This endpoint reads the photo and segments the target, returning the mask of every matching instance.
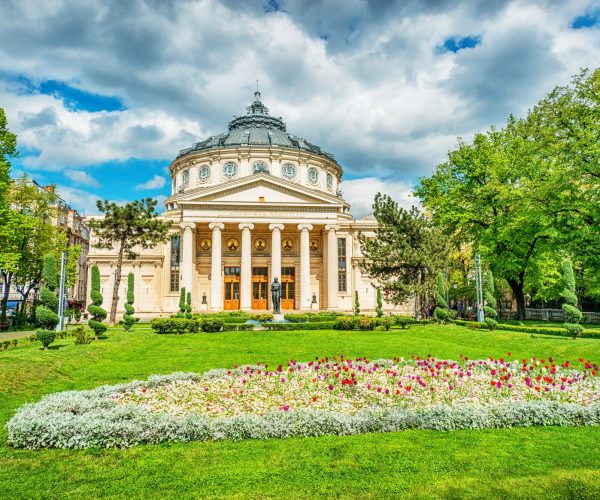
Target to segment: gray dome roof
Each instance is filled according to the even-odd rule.
[[[319,147],[286,131],[286,126],[282,119],[270,116],[268,109],[260,100],[260,92],[256,91],[253,103],[246,108],[248,114],[236,117],[229,123],[228,132],[216,135],[196,143],[191,147],[180,151],[177,159],[191,152],[209,150],[209,149],[251,145],[266,146],[277,146],[287,148],[304,150],[316,154],[322,155],[335,162],[334,156],[324,151]]]

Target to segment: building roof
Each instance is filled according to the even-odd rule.
[[[322,155],[335,162],[334,156],[324,151],[319,147],[302,138],[296,136],[286,131],[286,126],[281,117],[277,118],[269,115],[269,110],[261,101],[261,94],[257,91],[253,102],[246,109],[246,115],[235,117],[229,124],[227,132],[212,136],[196,143],[189,148],[181,150],[177,158],[185,155],[191,152],[208,150],[214,148],[221,148],[252,145],[263,146],[275,146],[303,150],[315,154]]]

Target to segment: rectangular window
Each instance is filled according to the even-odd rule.
[[[346,266],[347,262],[346,249],[346,238],[338,238],[338,292],[347,292],[347,277]]]
[[[175,292],[179,291],[179,275],[180,253],[180,235],[176,235],[171,237],[171,244],[170,267],[170,291]]]

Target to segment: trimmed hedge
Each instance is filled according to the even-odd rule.
[[[570,333],[565,328],[559,327],[538,327],[522,326],[499,323],[495,327],[496,330],[511,331],[523,333],[571,337]],[[488,330],[488,325],[484,323],[460,320],[456,320],[455,324],[468,327],[474,329],[481,329]],[[588,329],[583,332],[580,336],[582,338],[595,338],[600,339],[600,332],[596,332]]]
[[[273,331],[280,331],[303,330],[333,330],[335,327],[335,321],[322,321],[320,322],[296,323],[266,323],[262,325],[266,330]]]
[[[285,314],[284,316],[285,320],[295,323],[314,322],[332,321],[336,320],[339,316],[345,316],[345,313],[339,312],[335,312],[323,311],[325,312],[309,313],[305,313]]]

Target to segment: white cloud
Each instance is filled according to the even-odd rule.
[[[160,175],[156,174],[154,177],[147,181],[136,185],[134,189],[143,190],[148,190],[159,189],[163,187],[166,183],[166,179]]]
[[[412,196],[413,187],[407,183],[398,181],[388,181],[375,177],[367,177],[363,178],[348,180],[343,183],[343,198],[351,204],[351,212],[354,217],[358,219],[366,216],[372,212],[372,206],[376,193],[386,194],[395,200],[401,206],[407,209],[413,206],[419,206],[419,200]]]
[[[90,175],[83,171],[79,170],[67,170],[63,172],[67,178],[77,183],[85,186],[96,187],[100,187],[100,183]]]
[[[85,190],[62,185],[58,185],[56,188],[58,195],[69,204],[72,208],[77,210],[82,215],[97,215],[99,212],[95,203],[101,198],[95,194]]]
[[[585,12],[590,1],[517,0],[513,1],[370,2],[358,1],[300,2],[282,1],[284,12],[264,14],[264,3],[208,0],[200,2],[97,2],[86,0],[39,3],[15,0],[5,3],[0,21],[0,74],[23,74],[35,80],[61,80],[88,91],[121,97],[128,110],[105,112],[75,111],[53,96],[22,93],[14,82],[0,89],[0,99],[22,146],[40,150],[40,156],[27,158],[26,166],[38,169],[77,167],[131,158],[172,160],[180,149],[202,138],[224,131],[232,114],[241,114],[250,100],[255,78],[259,79],[264,100],[275,116],[283,116],[291,132],[304,137],[336,155],[347,173],[403,180],[428,174],[460,136],[467,138],[492,124],[501,124],[510,113],[522,114],[555,85],[563,84],[584,65],[596,66],[600,58],[600,29],[572,30],[570,24],[574,17]],[[473,49],[439,54],[435,49],[446,37],[480,35],[482,44]]]

